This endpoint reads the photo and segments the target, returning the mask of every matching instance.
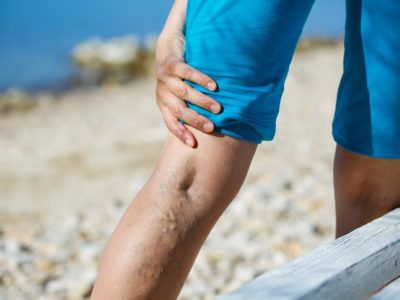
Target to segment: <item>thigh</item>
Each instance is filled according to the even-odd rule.
[[[194,83],[187,81],[192,87],[212,97],[222,105],[222,112],[216,115],[188,102],[189,107],[210,119],[215,125],[215,130],[220,133],[255,143],[260,143],[264,140],[272,140],[275,133],[275,124],[285,80],[296,45],[314,0],[301,0],[297,1],[285,0],[225,0],[221,1],[207,0],[188,0],[185,31],[186,39],[185,59],[187,63],[209,75],[217,82],[218,87],[217,91],[209,91]]]
[[[347,0],[347,15],[346,22],[344,68],[338,91],[336,109],[332,129],[333,136],[337,143],[350,151],[378,158],[400,158],[400,61],[398,57],[400,50],[400,2],[396,0]]]

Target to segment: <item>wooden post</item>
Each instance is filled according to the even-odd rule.
[[[374,220],[331,242],[315,249],[304,255],[284,264],[276,269],[260,275],[252,281],[248,282],[241,287],[229,293],[217,297],[216,300],[251,300],[288,299],[336,299],[345,300],[366,299],[381,287],[400,276],[400,208],[396,208],[383,216]],[[399,288],[400,284],[398,279],[392,289],[391,284],[373,296],[396,293],[397,298],[374,298],[377,299],[400,299]]]

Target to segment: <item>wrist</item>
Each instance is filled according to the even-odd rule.
[[[182,41],[186,38],[185,37],[182,31],[183,30],[166,29],[165,27],[161,32],[158,37],[158,41],[161,43],[168,43],[171,41],[179,40]]]
[[[170,32],[164,31],[159,35],[156,46],[155,52],[156,60],[158,61],[164,57],[171,54],[175,55],[179,57],[183,56],[183,54],[185,47],[185,37],[182,33],[172,31]]]

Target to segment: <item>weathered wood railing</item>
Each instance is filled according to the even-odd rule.
[[[400,208],[396,208],[383,216],[351,232],[315,249],[304,255],[284,264],[278,268],[262,274],[233,291],[217,297],[216,300],[257,300],[280,299],[319,299],[323,300],[334,299],[344,300],[371,299],[375,300],[380,299],[391,300],[400,299]]]

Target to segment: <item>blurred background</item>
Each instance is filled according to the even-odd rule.
[[[0,299],[85,299],[89,297],[96,274],[100,254],[123,212],[150,175],[158,159],[168,131],[155,102],[155,82],[153,64],[155,43],[172,5],[173,0],[118,0],[12,1],[0,0]],[[331,167],[335,145],[330,134],[336,91],[342,69],[345,1],[316,0],[291,66],[282,103],[274,141],[260,144],[245,182],[236,198],[210,234],[195,263],[179,299],[212,299],[217,294],[227,292],[260,274],[334,238],[334,209]]]
[[[152,47],[155,38],[161,30],[173,1],[153,0],[148,1],[128,0],[121,0],[114,2],[107,0],[88,0],[84,2],[77,0],[72,0],[57,2],[49,0],[41,0],[33,4],[22,0],[7,1],[0,0],[0,89],[4,90],[10,87],[17,87],[25,89],[34,90],[65,87],[71,79],[75,77],[79,71],[74,63],[80,62],[78,53],[74,55],[75,46],[88,40],[93,41],[93,47],[100,46],[95,43],[98,39],[111,39],[117,37],[132,36],[126,43],[132,47],[143,46]],[[341,36],[343,30],[344,12],[343,1],[336,1],[318,0],[304,30],[304,36],[335,37]]]

